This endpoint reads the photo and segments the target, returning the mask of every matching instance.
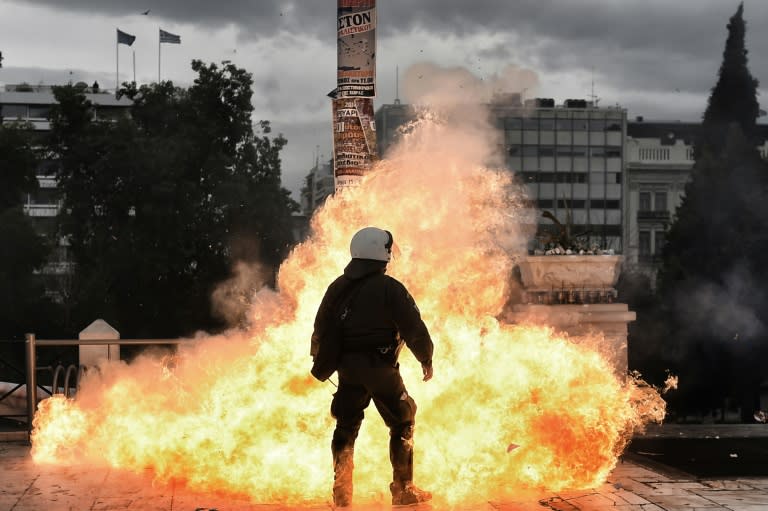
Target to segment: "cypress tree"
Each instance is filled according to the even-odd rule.
[[[668,313],[668,320],[673,333],[669,342],[677,360],[669,361],[681,377],[681,404],[706,406],[706,401],[729,397],[740,404],[744,418],[751,417],[759,379],[768,377],[766,369],[748,366],[757,354],[766,351],[768,290],[768,278],[763,276],[768,244],[768,208],[766,204],[766,166],[758,151],[757,120],[760,114],[757,98],[757,82],[748,68],[742,3],[728,23],[728,35],[717,82],[712,90],[695,145],[695,161],[685,193],[668,233],[659,276],[659,293]],[[722,405],[722,401],[708,403],[714,408]]]
[[[758,82],[751,74],[748,68],[748,51],[745,45],[746,23],[743,17],[743,3],[740,3],[736,13],[731,17],[727,26],[728,34],[723,53],[723,59],[718,74],[718,81],[712,89],[703,118],[703,128],[699,143],[700,149],[707,145],[715,155],[724,149],[724,139],[723,134],[730,124],[737,123],[747,139],[755,145],[756,139],[755,127],[759,112],[757,93]]]

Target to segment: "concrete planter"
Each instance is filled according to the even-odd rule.
[[[566,333],[573,342],[591,341],[598,332],[603,336],[599,348],[611,365],[618,378],[625,378],[628,369],[627,354],[628,323],[635,320],[636,316],[626,304],[614,303],[616,296],[615,286],[621,270],[622,256],[610,255],[551,255],[547,256],[527,256],[518,263],[524,290],[523,303],[514,305],[511,312],[506,315],[506,320],[512,323],[527,323],[546,324]]]
[[[526,290],[549,290],[559,288],[581,288],[600,289],[613,288],[617,282],[620,272],[622,260],[622,256],[614,255],[551,255],[547,256],[528,256],[519,261],[519,267],[523,285]]]

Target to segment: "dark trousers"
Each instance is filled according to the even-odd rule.
[[[339,369],[339,385],[331,404],[331,412],[337,422],[332,441],[332,450],[335,462],[345,452],[350,458],[364,415],[364,411],[372,400],[382,418],[390,431],[389,450],[394,482],[413,481],[413,432],[415,415],[417,407],[414,401],[407,392],[399,372],[399,366],[380,357],[377,352],[344,354]]]

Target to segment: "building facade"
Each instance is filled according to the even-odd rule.
[[[318,160],[304,179],[304,184],[301,190],[300,204],[302,213],[305,217],[310,218],[316,209],[324,203],[328,196],[333,195],[335,188],[333,162],[332,160],[322,163]]]
[[[627,228],[625,234],[625,266],[652,276],[659,262],[668,229],[674,217],[675,210],[681,203],[694,161],[693,144],[699,123],[665,122],[647,122],[638,117],[634,122],[628,123],[626,180],[628,184],[627,203]]]
[[[694,162],[694,142],[701,123],[693,123],[662,121],[647,121],[638,116],[634,121],[628,123],[626,179],[628,186],[626,208],[627,228],[625,232],[625,264],[633,269],[653,276],[659,263],[668,228],[673,220],[677,207],[681,204]],[[758,148],[764,159],[768,154],[768,125],[758,125],[758,133],[762,143]]]
[[[504,94],[496,97],[488,106],[492,122],[501,133],[501,143],[498,149],[499,160],[504,167],[514,172],[525,183],[532,206],[541,211],[548,211],[563,224],[570,224],[572,233],[584,235],[580,239],[586,244],[623,252],[625,189],[624,175],[627,119],[625,110],[617,107],[597,107],[584,100],[567,100],[556,106],[554,99],[542,98],[521,102],[519,94]],[[377,131],[382,154],[397,140],[397,128],[413,118],[414,112],[407,104],[383,105],[376,113]],[[555,226],[551,221],[542,218],[538,226],[542,237]]]

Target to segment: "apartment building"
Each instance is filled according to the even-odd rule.
[[[618,107],[598,107],[585,100],[566,100],[558,106],[552,98],[539,98],[522,102],[519,93],[497,95],[488,106],[492,122],[502,134],[499,156],[502,164],[516,173],[525,184],[533,206],[542,211],[550,211],[561,223],[570,222],[574,234],[584,234],[583,239],[586,243],[621,252],[623,248],[625,185],[623,178],[626,138],[626,111]],[[378,142],[385,157],[387,148],[396,141],[398,127],[414,117],[413,111],[408,104],[382,105],[376,114]],[[539,225],[541,231],[551,230],[554,226],[549,220],[542,219]]]

